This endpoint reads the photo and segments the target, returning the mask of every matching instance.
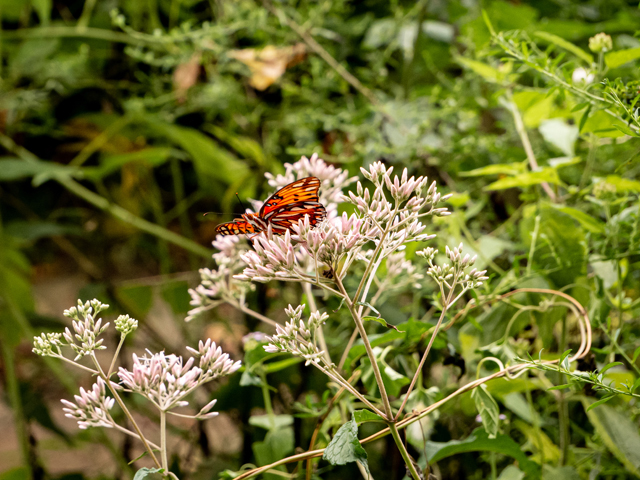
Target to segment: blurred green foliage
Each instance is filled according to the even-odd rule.
[[[359,167],[378,160],[436,180],[451,197],[452,216],[430,224],[440,246],[464,242],[491,276],[486,296],[524,287],[551,288],[573,295],[590,315],[594,331],[592,354],[577,367],[590,372],[619,360],[599,381],[637,386],[640,378],[640,216],[639,109],[640,14],[636,4],[619,0],[509,2],[503,1],[364,1],[150,0],[143,2],[108,0],[2,0],[0,42],[0,339],[4,411],[17,440],[0,453],[0,479],[131,477],[132,442],[92,431],[70,432],[61,427],[58,400],[75,392],[75,381],[57,364],[37,360],[28,347],[33,332],[60,328],[61,321],[47,303],[67,295],[59,289],[43,294],[43,284],[70,285],[69,299],[96,297],[141,320],[146,337],[124,347],[128,354],[146,347],[176,351],[207,335],[242,357],[241,335],[259,327],[255,320],[223,309],[187,326],[182,321],[189,308],[187,286],[197,283],[196,268],[209,264],[215,225],[241,211],[233,196],[262,199],[269,193],[263,174],[313,152],[356,175]],[[510,381],[497,380],[478,392],[491,414],[505,415],[495,436],[476,423],[476,403],[468,393],[448,403],[407,436],[415,459],[432,462],[439,479],[528,478],[628,479],[640,477],[640,408],[636,398],[613,396],[603,405],[588,409],[603,394],[583,382],[549,392],[550,386],[569,382],[562,371],[548,371]],[[265,465],[307,447],[319,417],[323,419],[315,448],[325,447],[339,426],[349,420],[348,402],[327,410],[328,392],[322,378],[297,361],[265,362],[254,348],[246,347],[246,372],[217,387],[218,409],[229,414],[225,432],[175,426],[173,436],[190,447],[177,451],[171,469],[182,478],[227,478],[245,464]],[[474,379],[479,359],[491,355],[506,360],[569,349],[580,336],[566,304],[550,305],[538,294],[520,294],[512,303],[476,308],[439,337],[412,404],[426,406],[457,388],[461,377]],[[378,307],[383,318],[405,333],[368,321],[374,345],[389,349],[384,359],[390,393],[397,397],[409,380],[438,296],[426,285],[415,291],[402,291]],[[300,299],[296,288],[272,284],[259,287],[249,300],[256,310],[280,319],[283,307]],[[380,441],[367,448],[373,478],[403,479],[405,466],[391,442]],[[67,468],[50,455],[51,451],[93,452],[101,443],[105,470]],[[327,327],[329,347],[338,356],[347,343],[346,314],[338,310]],[[356,478],[356,466],[332,467],[321,461],[312,478]],[[266,382],[281,424],[259,424]],[[591,52],[588,39],[601,31],[613,36],[611,51]],[[347,368],[356,367],[365,347],[356,343],[347,359]],[[233,448],[218,450],[228,436],[236,439]],[[270,61],[259,56],[265,47],[273,48]],[[275,480],[294,467],[264,476]],[[329,298],[324,307],[336,311],[340,306]],[[365,389],[374,390],[371,378],[362,380]],[[160,310],[173,321],[158,321]],[[374,433],[367,422],[360,432]]]

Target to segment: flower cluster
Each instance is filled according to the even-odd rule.
[[[73,332],[67,327],[63,333],[49,333],[34,337],[33,353],[43,356],[61,357],[61,346],[69,346],[76,354],[75,360],[90,354],[96,350],[101,350],[107,348],[102,345],[103,339],[97,338],[108,328],[109,322],[103,325],[101,319],[96,319],[96,315],[110,307],[95,299],[84,303],[79,300],[77,306],[64,311],[64,315],[72,319]],[[66,342],[62,341],[63,337]]]
[[[455,284],[462,285],[464,289],[469,289],[476,288],[482,285],[484,281],[489,278],[485,276],[486,270],[479,271],[475,268],[467,272],[464,271],[475,263],[477,256],[472,257],[468,254],[462,257],[463,244],[461,242],[460,245],[451,249],[447,245],[445,250],[451,264],[445,263],[441,265],[434,264],[433,261],[437,253],[436,249],[430,247],[415,253],[426,259],[430,266],[427,273],[430,276],[440,285],[451,289],[455,288]]]
[[[182,357],[161,352],[142,357],[134,354],[132,370],[128,370],[122,367],[118,370],[118,376],[126,389],[139,394],[151,401],[162,411],[167,411],[173,408],[189,405],[183,398],[199,386],[221,376],[233,373],[240,367],[241,362],[235,362],[209,339],[206,343],[200,342],[198,350],[188,349],[197,356],[184,362]],[[199,366],[194,365],[199,357]]]
[[[304,304],[294,308],[290,304],[285,311],[290,320],[284,326],[276,325],[276,335],[267,338],[268,344],[263,347],[268,353],[287,352],[297,356],[303,357],[306,361],[305,365],[309,365],[310,363],[317,364],[322,361],[324,352],[319,349],[316,345],[315,338],[315,331],[330,317],[325,313],[315,312],[311,314],[309,321],[307,326],[301,318],[305,306]]]
[[[97,381],[93,386],[91,390],[85,391],[81,386],[80,391],[80,395],[74,395],[75,403],[62,399],[61,401],[65,407],[63,409],[65,416],[76,420],[80,429],[86,429],[92,427],[101,427],[112,428],[115,423],[109,412],[112,408],[115,402],[114,398],[106,397],[105,382],[99,377]]]
[[[129,315],[120,315],[115,321],[115,327],[118,332],[125,336],[131,333],[137,329],[138,325],[138,321],[134,319],[129,317]]]
[[[245,294],[254,287],[249,283],[233,277],[242,271],[246,265],[240,258],[243,253],[247,251],[247,245],[239,237],[218,235],[212,244],[218,251],[212,255],[218,267],[214,269],[204,268],[199,270],[201,282],[195,289],[188,289],[191,296],[190,303],[194,308],[189,311],[185,321],[190,321],[222,303],[243,304]]]

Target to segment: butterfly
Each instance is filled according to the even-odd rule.
[[[310,225],[314,226],[326,219],[326,209],[319,201],[318,191],[321,183],[317,177],[306,177],[289,184],[279,190],[266,200],[258,213],[247,213],[231,222],[221,224],[216,227],[216,234],[224,235],[256,234],[267,230],[270,224],[274,234],[282,235],[301,219],[308,215]]]

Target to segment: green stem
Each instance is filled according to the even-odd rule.
[[[336,277],[336,284],[341,293],[350,312],[362,339],[368,357],[371,363],[373,372],[380,392],[385,414],[388,421],[392,421],[393,417],[393,414],[381,374],[378,363],[367,335],[362,321],[357,311],[355,306],[348,295],[340,279]]]
[[[319,325],[315,333],[317,337],[320,344],[320,349],[324,352],[323,355],[327,363],[327,365],[331,365],[332,362],[329,353],[327,344],[325,339],[322,325]],[[310,284],[305,282],[306,283],[302,283],[303,289],[309,303],[310,310],[312,313],[318,310],[317,307]]]
[[[78,30],[81,31],[86,28],[89,24],[93,10],[95,6],[96,0],[86,0],[83,9],[81,16],[77,24]]]
[[[107,378],[110,378],[112,373],[115,366],[116,361],[122,346],[125,340],[126,336],[127,335],[121,334],[121,337],[119,343],[115,352],[112,359],[110,366],[106,375]]]
[[[559,461],[559,466],[567,465],[570,445],[570,431],[568,405],[563,391],[562,390],[558,392],[558,407],[559,429],[560,450],[561,454]],[[564,316],[562,323],[562,327],[559,352],[564,352],[566,348],[567,324],[566,316]],[[565,374],[560,374],[559,384],[565,384],[567,381]]]
[[[168,471],[167,448],[166,435],[166,413],[163,409],[160,412],[160,417],[161,423],[160,428],[161,432],[161,450],[162,468],[166,471]]]
[[[125,415],[131,423],[148,453],[155,464],[157,468],[162,468],[152,449],[132,415],[124,403],[117,391],[113,386],[111,380],[107,378],[94,353],[93,352],[90,356],[98,372],[98,374],[105,382],[111,393]]]
[[[13,347],[9,345],[9,342],[0,337],[0,345],[2,348],[2,354],[7,392],[13,412],[15,427],[20,447],[22,458],[22,466],[27,469],[27,479],[33,478],[32,463],[31,459],[27,424],[22,406],[22,401],[20,393],[19,386],[15,370],[14,355]]]
[[[421,476],[418,472],[415,465],[408,452],[399,434],[398,430],[394,422],[389,422],[388,426],[392,436],[402,456],[404,461],[414,480],[421,480]]]

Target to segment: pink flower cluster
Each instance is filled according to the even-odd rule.
[[[109,412],[113,407],[115,400],[106,396],[105,383],[102,378],[98,378],[91,390],[87,391],[81,387],[80,394],[74,396],[76,403],[62,399],[61,401],[65,407],[63,409],[65,416],[76,420],[80,429],[86,429],[92,427],[101,427],[112,428],[115,423]]]

